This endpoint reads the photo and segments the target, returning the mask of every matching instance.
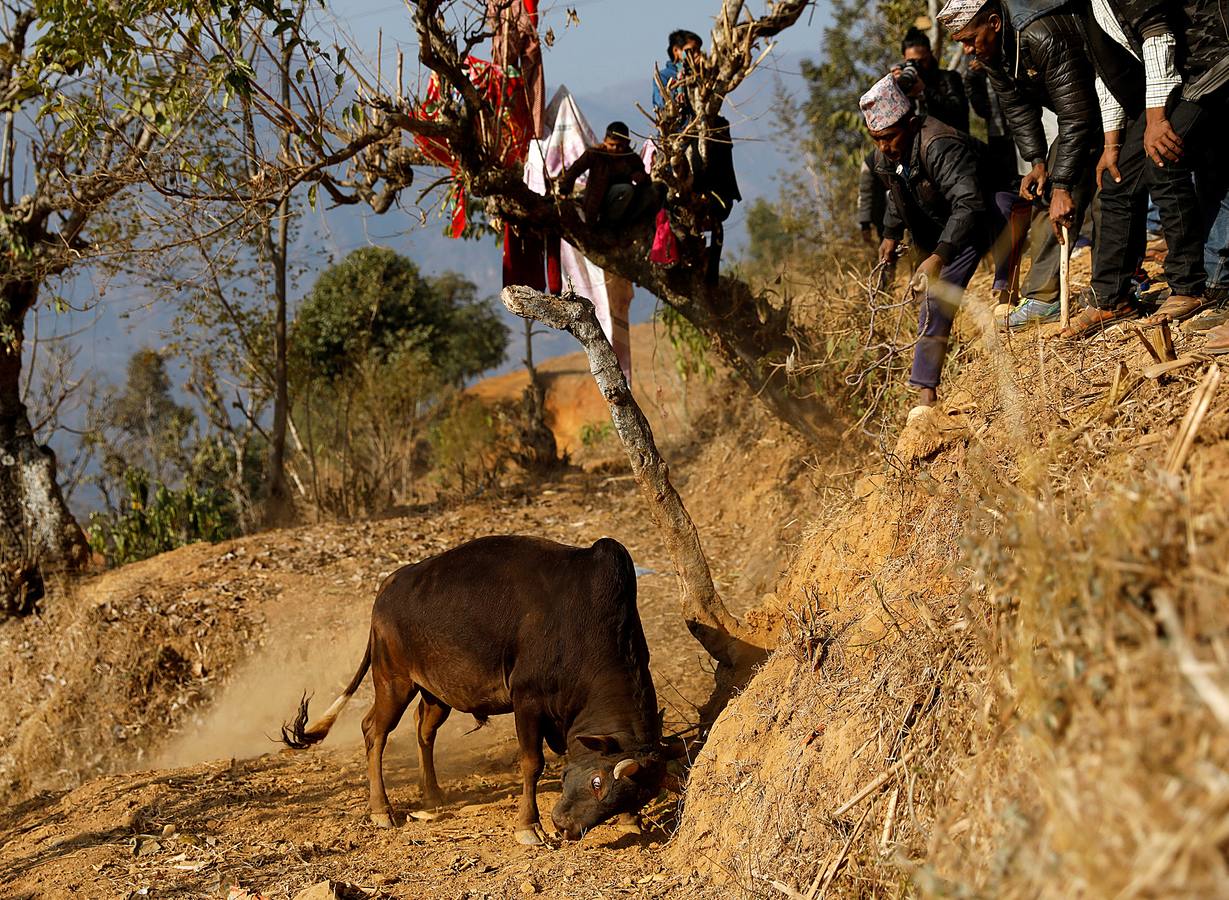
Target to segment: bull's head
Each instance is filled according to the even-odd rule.
[[[552,812],[552,819],[557,830],[567,839],[576,840],[587,830],[616,815],[637,812],[660,792],[663,787],[674,783],[666,768],[668,761],[681,755],[681,745],[624,746],[621,738],[610,735],[582,735],[576,739],[584,750],[570,750],[568,762],[562,773],[562,795]]]

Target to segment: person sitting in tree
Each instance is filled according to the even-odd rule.
[[[642,160],[631,148],[628,126],[619,120],[608,125],[602,144],[588,149],[564,172],[558,183],[559,194],[564,195],[571,193],[579,177],[588,172],[582,205],[586,221],[595,225],[612,226],[634,221],[650,208],[655,196]]]
[[[668,61],[655,71],[652,87],[652,104],[655,111],[660,111],[666,104],[666,94],[670,94],[686,103],[685,92],[674,84],[687,70],[689,60],[702,49],[702,41],[699,35],[691,31],[682,29],[671,32],[668,41]],[[684,120],[690,119],[689,111]]]

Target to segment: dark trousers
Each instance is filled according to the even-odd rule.
[[[1187,150],[1195,155],[1196,190],[1203,219],[1204,261],[1208,289],[1229,290],[1229,166],[1225,159],[1224,131],[1229,117],[1229,85],[1196,102],[1181,100],[1171,114],[1171,122],[1182,137]],[[1187,131],[1179,130],[1180,123]]]
[[[983,256],[991,249],[991,243],[1008,231],[1008,217],[1015,203],[1015,196],[1009,192],[999,192],[987,211],[988,225],[941,270],[940,279],[950,290],[929,291],[921,304],[919,315],[919,336],[915,346],[910,381],[912,386],[935,388],[939,384],[944,359],[954,319],[959,307],[960,296],[970,280]]]
[[[1048,303],[1058,302],[1059,297],[1059,245],[1049,221],[1047,209],[1039,208],[1034,214],[1031,226],[1029,248],[1032,265],[1022,287],[1022,296]],[[1074,206],[1073,223],[1069,230],[1073,240],[1080,233],[1095,192],[1095,164],[1101,148],[1098,144],[1095,155],[1091,154],[1085,163],[1083,178],[1070,188]],[[1047,167],[1052,171],[1057,155],[1057,140],[1049,151]]]
[[[1093,253],[1092,304],[1102,310],[1118,306],[1131,296],[1131,278],[1144,254],[1149,193],[1158,208],[1168,251],[1164,266],[1167,280],[1173,294],[1196,296],[1204,294],[1205,278],[1202,256],[1202,221],[1188,152],[1181,160],[1158,167],[1144,152],[1145,116],[1141,116],[1125,125],[1118,161],[1121,180],[1117,182],[1106,172],[1100,193],[1101,225]],[[1171,110],[1171,123],[1177,133],[1184,138],[1196,119],[1180,104]]]

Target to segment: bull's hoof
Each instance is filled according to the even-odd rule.
[[[525,846],[540,846],[545,844],[545,834],[540,825],[536,825],[528,828],[520,828],[515,832],[515,836],[517,843]]]
[[[635,814],[622,814],[616,818],[615,827],[622,833],[636,835],[644,834],[643,833],[639,816]]]
[[[372,813],[370,816],[372,823],[378,828],[385,829],[393,827],[393,822],[391,814],[387,813]]]

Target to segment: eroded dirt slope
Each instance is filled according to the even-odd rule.
[[[444,728],[437,747],[441,780],[450,800],[443,817],[380,833],[367,824],[359,722],[371,695],[365,685],[322,747],[302,753],[278,752],[269,739],[306,690],[326,705],[354,671],[361,655],[374,588],[395,567],[485,533],[528,533],[582,545],[608,534],[628,545],[640,570],[638,602],[653,656],[653,675],[669,729],[684,727],[712,684],[704,655],[682,626],[670,563],[627,471],[604,466],[602,473],[571,470],[528,493],[486,497],[453,509],[364,523],[310,526],[212,546],[197,545],[101,576],[62,598],[44,616],[0,628],[3,778],[15,805],[0,817],[0,897],[225,897],[232,884],[281,899],[327,877],[396,897],[613,896],[701,896],[689,869],[665,869],[657,850],[673,831],[672,800],[650,810],[653,827],[637,838],[603,826],[572,846],[532,850],[513,844],[511,827],[518,784],[510,722],[499,719],[472,735],[472,721],[456,715]],[[691,504],[728,603],[741,613],[770,591],[801,531],[800,507],[816,491],[815,475],[785,431],[733,401],[724,427],[709,415],[672,451],[676,480]],[[387,769],[391,800],[402,815],[416,808],[419,792],[415,745],[404,723],[391,740]],[[557,795],[557,760],[543,781],[542,809],[549,809]]]

